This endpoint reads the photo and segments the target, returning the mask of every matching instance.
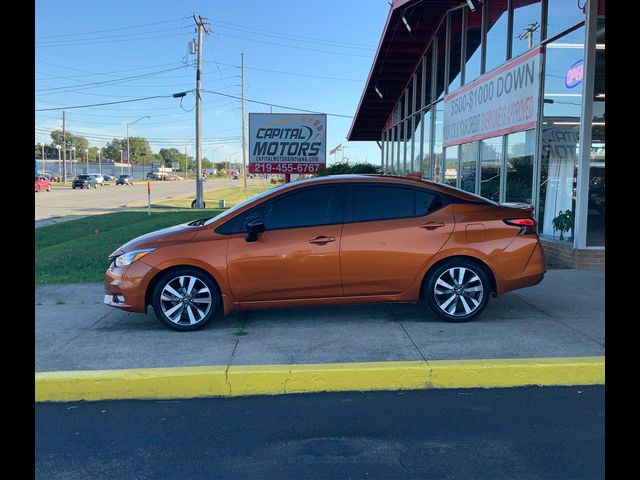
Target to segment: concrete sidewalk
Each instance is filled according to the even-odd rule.
[[[560,357],[597,357],[605,354],[604,270],[550,270],[539,285],[507,294],[491,301],[479,320],[469,323],[453,324],[440,321],[422,304],[340,306],[317,308],[296,308],[237,312],[213,322],[202,331],[180,333],[168,330],[155,317],[150,307],[147,315],[125,313],[103,305],[103,286],[98,284],[36,286],[36,372],[45,372],[209,366],[226,368],[245,365],[294,365],[335,363],[499,359],[522,359]]]

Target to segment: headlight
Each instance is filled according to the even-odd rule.
[[[155,249],[151,248],[152,249],[143,249],[131,251],[121,255],[116,258],[114,262],[117,267],[122,267],[127,266],[137,260],[141,258]]]

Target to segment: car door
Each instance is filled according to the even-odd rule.
[[[448,239],[454,229],[454,219],[451,207],[446,205],[446,199],[438,193],[427,189],[387,184],[360,183],[351,185],[347,194],[347,209],[342,234],[340,258],[344,295],[373,295],[402,293],[411,286],[432,256],[436,254]]]
[[[338,296],[342,295],[339,259],[339,251],[344,205],[344,193],[340,185],[304,187],[284,193],[252,209],[235,219],[237,235],[232,235],[228,243],[227,258],[227,268],[230,287],[236,301],[244,302],[299,299]],[[258,234],[256,241],[246,241],[246,223],[256,219],[262,219],[266,230]]]

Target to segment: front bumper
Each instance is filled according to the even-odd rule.
[[[146,291],[151,280],[158,272],[158,270],[145,264],[140,261],[137,261],[126,267],[120,267],[110,266],[105,274],[104,286],[105,290],[104,303],[110,306],[124,310],[133,312],[142,313],[146,313]]]

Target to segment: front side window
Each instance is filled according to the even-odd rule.
[[[268,203],[264,209],[264,223],[267,230],[334,224],[342,222],[342,206],[338,194],[338,187],[318,187],[296,192],[274,200]]]
[[[431,211],[435,205],[436,195],[426,190],[418,190],[407,188],[388,186],[354,186],[352,193],[352,222],[404,218],[422,216]]]

